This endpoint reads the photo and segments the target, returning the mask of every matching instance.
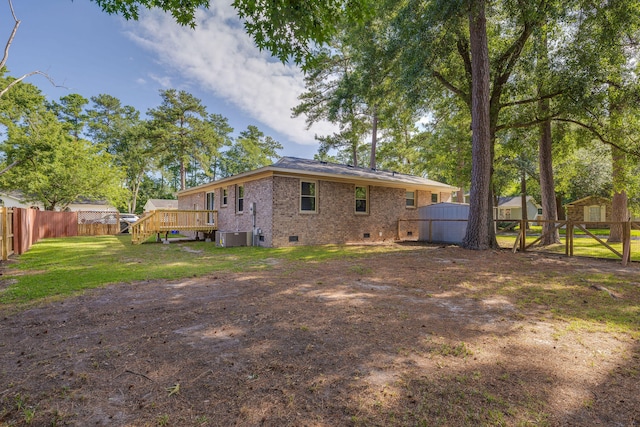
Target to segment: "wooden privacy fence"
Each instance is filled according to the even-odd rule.
[[[14,236],[13,231],[13,208],[6,208],[2,207],[0,214],[0,236],[1,256],[2,260],[7,260],[9,256],[13,254],[14,252],[13,240]]]
[[[66,212],[44,211],[35,209],[13,208],[13,241],[14,253],[21,254],[29,250],[32,245],[44,238],[77,236],[77,214],[74,212]]]
[[[13,208],[2,208],[0,210],[0,249],[2,260],[7,260],[10,255],[24,253],[35,243],[44,238],[104,235],[113,235],[118,234],[122,231],[119,212],[98,211],[84,212],[66,212],[44,211],[35,209]]]
[[[77,215],[76,225],[77,223],[77,235],[82,236],[115,235],[121,233],[127,224],[121,224],[119,212],[91,211],[81,211],[75,212]]]

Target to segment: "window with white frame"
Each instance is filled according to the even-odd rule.
[[[368,201],[369,192],[368,191],[368,187],[364,186],[355,186],[355,213],[368,213],[369,206]]]
[[[591,222],[598,222],[602,221],[601,208],[600,206],[589,206],[588,209],[588,220]]]
[[[227,188],[223,188],[222,191],[222,201],[221,206],[223,207],[227,206],[228,202],[228,190]]]
[[[416,206],[416,192],[414,191],[406,191],[406,207],[409,208],[415,208]]]
[[[317,212],[317,190],[316,192],[317,184],[315,181],[300,181],[300,212]]]
[[[431,202],[434,203],[438,203],[439,196],[438,193],[432,193],[431,196]]]
[[[236,211],[237,213],[241,213],[243,212],[244,202],[244,186],[242,185],[237,185],[236,188]]]

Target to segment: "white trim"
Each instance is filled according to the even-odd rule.
[[[236,200],[235,199],[236,214],[241,214],[244,212],[244,208],[245,192],[244,184],[236,184],[235,192]],[[242,209],[240,209],[240,200],[242,200]],[[240,189],[242,189],[242,197],[240,197]]]
[[[318,180],[306,180],[301,178],[299,181],[299,195],[298,199],[299,203],[299,213],[306,214],[314,214],[318,213],[318,203],[319,199],[318,194]],[[302,210],[302,200],[303,196],[302,192],[302,187],[304,183],[314,184],[314,193],[313,197],[314,201],[314,210]],[[304,195],[305,197],[312,198],[308,195]]]
[[[354,185],[354,211],[356,215],[368,215],[370,210],[370,197],[369,186],[363,185]],[[365,199],[360,199],[356,198],[357,188],[364,188],[365,190]],[[365,211],[358,211],[357,208],[357,201],[359,200],[365,200]]]

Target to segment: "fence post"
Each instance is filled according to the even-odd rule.
[[[623,222],[623,250],[622,265],[625,266],[630,262],[630,254],[631,232],[631,221]]]
[[[0,235],[2,238],[2,242],[1,254],[2,260],[8,260],[8,251],[6,243],[8,240],[7,223],[6,219],[7,213],[7,209],[3,207],[0,208],[2,214],[1,216]]]
[[[573,221],[568,221],[567,224],[567,231],[568,235],[567,244],[568,256],[573,256],[574,249],[573,246],[574,230],[574,226]]]

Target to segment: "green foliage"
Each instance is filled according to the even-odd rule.
[[[120,100],[110,95],[102,94],[91,98],[93,107],[87,111],[88,119],[88,133],[96,144],[101,144],[114,158],[114,163],[124,171],[125,176],[124,185],[129,192],[125,205],[119,207],[129,212],[137,212],[140,186],[145,174],[151,170],[153,164],[152,149],[147,124],[139,118],[139,112],[130,106],[122,106]]]
[[[221,159],[220,170],[221,176],[229,176],[263,167],[271,164],[280,157],[276,151],[283,148],[279,142],[261,132],[257,127],[250,125],[246,130],[241,132],[239,136],[230,148],[224,153],[224,157]]]
[[[565,202],[569,202],[592,196],[610,197],[612,186],[611,154],[608,146],[597,146],[588,148],[579,148],[559,159],[556,165],[556,187],[558,192],[562,194]]]
[[[209,116],[200,100],[187,92],[170,89],[161,91],[162,104],[158,107],[147,112],[151,116],[150,129],[150,135],[154,150],[162,166],[178,165],[180,173],[180,189],[186,189],[186,176],[188,165],[193,161],[200,165],[202,170],[209,171],[214,160],[219,157],[219,150],[230,142],[228,134],[233,130],[228,126],[226,119],[220,116]]]
[[[123,198],[121,183],[123,178],[120,172],[114,165],[110,154],[82,139],[74,140],[68,134],[63,124],[50,112],[42,111],[29,117],[27,126],[15,127],[10,133],[4,148],[8,162],[14,161],[14,156],[20,158],[25,151],[29,153],[28,161],[20,162],[2,176],[2,187],[8,189],[18,189],[22,191],[27,201],[42,203],[47,210],[64,209],[71,203],[82,197],[96,200],[105,199],[117,203]]]
[[[60,103],[54,101],[46,103],[47,109],[53,112],[64,125],[66,131],[76,139],[79,139],[84,129],[88,116],[84,110],[86,105],[88,104],[88,100],[79,94],[70,94],[60,98]]]
[[[92,0],[98,5],[107,13],[112,14],[119,14],[128,20],[130,19],[137,20],[140,12],[140,7],[149,9],[158,8],[166,12],[170,12],[177,22],[182,25],[188,25],[193,28],[195,25],[195,13],[199,7],[209,7],[209,0],[191,0],[186,2],[181,0],[138,0],[134,1],[122,0]]]

